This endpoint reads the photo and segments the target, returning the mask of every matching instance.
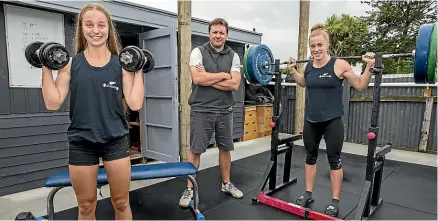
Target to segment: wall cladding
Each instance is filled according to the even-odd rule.
[[[69,123],[68,113],[40,113],[36,114],[11,115],[0,117],[0,178],[2,181],[0,185],[0,196],[1,196],[42,186],[46,179],[51,173],[66,169],[68,161],[68,149],[66,133]]]
[[[411,101],[405,100],[403,101],[381,101],[380,106],[378,125],[380,129],[378,139],[378,144],[392,143],[394,147],[406,149],[414,149],[418,148],[420,140],[425,108],[425,102],[419,101]],[[350,87],[350,95],[348,119],[348,129],[346,141],[364,144],[368,142],[365,135],[368,131],[370,123],[371,115],[372,101],[367,99],[366,101],[358,101],[357,98],[367,98],[372,96],[372,88],[366,91],[360,92]],[[420,87],[382,87],[381,92],[381,97],[395,97],[399,99],[402,97],[422,97],[424,93],[424,88]],[[427,150],[433,152],[437,152],[437,138],[432,134],[436,134],[436,101],[432,109],[432,113]],[[436,96],[436,87],[431,95]]]
[[[45,107],[42,95],[40,88],[9,88],[9,78],[7,57],[6,50],[0,50],[0,153],[0,178],[2,181],[0,184],[0,196],[1,196],[42,186],[49,175],[54,172],[66,169],[68,161],[68,149],[66,132],[69,124],[68,110],[69,108],[69,95],[59,111],[55,112],[48,111]],[[72,52],[73,27],[71,15],[64,15],[65,21],[66,45],[67,49]],[[5,26],[3,4],[0,4],[0,33],[5,33]],[[0,48],[6,48],[6,40],[5,35],[0,35]]]

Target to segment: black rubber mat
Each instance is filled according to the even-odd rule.
[[[437,168],[406,163],[401,163],[387,179],[382,183],[381,196],[385,201],[401,206],[437,215]]]
[[[269,160],[270,153],[269,151],[233,162],[231,178],[234,184],[245,193],[245,198],[238,200],[221,191],[221,178],[219,166],[202,170],[197,177],[200,190],[200,210],[208,220],[286,220],[294,220],[303,218],[262,204],[253,204],[250,199],[258,193],[258,187]],[[437,173],[437,168],[393,161],[386,161],[384,172],[384,179],[381,192],[384,203],[372,219],[378,220],[399,219],[405,220],[410,219],[424,220],[437,219],[437,189]],[[194,219],[193,215],[190,210],[180,208],[178,203],[187,181],[181,177],[136,190],[130,192],[130,202],[134,220],[181,220]],[[366,157],[347,154],[342,154],[342,162],[345,170],[340,203],[340,218],[353,219],[364,181],[365,173]],[[316,182],[313,195],[316,200],[310,207],[322,213],[331,200],[332,195],[327,158],[324,151],[320,151]],[[297,147],[294,152],[292,173],[291,177],[298,179],[297,183],[289,186],[272,196],[293,203],[298,196],[304,192],[304,153]],[[98,201],[96,219],[114,219],[114,212],[110,198]],[[77,219],[77,208],[73,208],[56,213],[55,218],[62,220],[72,220]],[[280,183],[284,161],[278,166],[277,182]],[[56,209],[56,196],[55,198],[55,211]]]
[[[186,185],[185,179],[181,178],[176,178],[171,180],[152,185],[147,187],[131,191],[130,196],[130,202],[133,215],[133,219],[189,219],[193,216],[190,210],[180,208],[178,204],[182,193]],[[206,211],[211,209],[233,198],[221,191],[221,181],[220,168],[217,166],[203,170],[198,174],[197,178],[200,194],[200,211]],[[233,165],[231,169],[231,177],[234,184],[245,193],[249,192],[255,189],[260,181],[263,173],[262,172],[253,170],[239,166]],[[114,211],[109,198],[99,201],[96,213],[97,219],[114,219]],[[77,207],[55,214],[55,219],[70,220],[77,218]]]
[[[364,184],[366,172],[366,158],[363,156],[354,155],[352,154],[342,153],[341,158],[341,162],[343,166],[343,170],[344,174],[343,178],[342,187],[341,186],[342,191],[360,196]],[[330,169],[329,164],[327,158],[323,160],[318,161],[317,166],[317,175],[318,173],[317,181],[318,185],[319,185],[331,188],[330,175]],[[394,170],[400,163],[395,161],[386,160],[383,170],[383,181],[387,178],[389,174],[393,172]]]
[[[178,204],[182,192],[185,184],[182,180],[176,179],[167,181],[152,185],[152,186],[135,190],[130,192],[130,204],[134,220],[146,220],[169,219],[189,219],[194,215],[188,210],[181,209]],[[113,207],[109,198],[98,201],[96,212],[96,218],[99,220],[115,220]],[[76,220],[77,216],[77,207],[54,214],[56,219],[63,220]]]
[[[372,218],[374,220],[437,220],[437,216],[435,215],[415,210],[400,206],[392,204],[388,202],[384,202],[382,205],[376,212]],[[355,215],[356,210],[355,208],[346,218],[346,220],[353,220]]]
[[[271,154],[269,150],[252,156],[234,161],[233,164],[249,168],[263,172],[265,171],[270,159]],[[293,149],[292,157],[291,170],[291,174],[304,168],[305,158],[305,152],[304,147],[295,145]],[[278,155],[277,164],[277,171],[284,171],[284,154]],[[321,157],[317,160],[324,160],[326,156],[326,151],[320,148],[319,153]]]
[[[205,213],[206,220],[289,220],[293,219],[295,220],[299,219],[289,213],[273,208],[269,207],[259,204],[250,205],[237,200],[231,200]]]

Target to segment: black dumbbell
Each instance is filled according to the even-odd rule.
[[[44,43],[39,41],[35,41],[26,46],[25,52],[25,56],[28,62],[33,66],[37,68],[41,68],[44,66],[52,70],[59,70],[65,67],[69,63],[70,57],[69,53],[64,46],[58,43],[54,42],[48,42]]]
[[[119,55],[119,59],[120,63],[125,70],[131,72],[136,72],[142,69],[144,73],[148,73],[149,72],[153,69],[155,64],[155,60],[153,54],[149,51],[145,49],[140,49],[139,47],[135,46],[126,46],[128,47],[123,48]]]

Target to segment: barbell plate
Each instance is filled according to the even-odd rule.
[[[427,77],[427,82],[431,84],[434,84],[436,81],[436,70],[437,60],[436,62],[437,56],[437,48],[438,28],[436,23],[433,28],[433,29],[430,40],[430,49],[428,54],[428,58]]]
[[[69,63],[70,59],[70,56],[66,48],[62,45],[58,43],[54,42],[47,42],[43,44],[40,46],[39,57],[42,64],[52,70],[60,70],[65,67]],[[63,60],[58,60],[61,59]]]
[[[253,46],[250,46],[245,52],[243,60],[243,67],[244,77],[249,83],[253,83],[251,79],[249,78],[247,70],[247,57],[249,52]]]
[[[140,48],[131,45],[124,48],[122,50],[119,55],[119,61],[123,68],[124,69],[129,72],[135,72],[142,69],[144,64],[145,64],[145,57],[143,53]]]
[[[247,60],[247,56],[249,49],[247,49],[244,54],[243,61],[243,69],[244,77],[249,83],[249,77],[248,79],[246,68]]]
[[[36,41],[27,45],[25,49],[25,57],[28,62],[33,66],[37,68],[42,68],[42,65],[40,60],[36,52],[40,48],[43,43],[44,42]]]
[[[414,63],[414,79],[415,83],[426,83],[427,81],[427,77],[428,59],[430,44],[430,40],[434,25],[435,24],[424,24],[420,26],[420,27],[416,41],[416,45]]]
[[[249,47],[246,54],[245,67],[246,74],[248,79],[250,83],[255,84],[253,83],[257,83],[254,78],[252,74],[249,73],[249,69],[253,70],[248,66],[250,65],[249,58],[250,60],[249,53],[254,49],[255,45],[250,47]]]
[[[264,44],[260,44],[252,48],[249,52],[247,58],[247,66],[248,76],[252,79],[254,83],[260,84],[264,86],[268,84],[272,80],[273,76],[272,72],[274,71],[274,65],[266,65],[266,62],[270,63],[274,63],[274,58],[272,53],[270,49]]]
[[[152,53],[149,51],[145,49],[141,49],[145,57],[146,57],[146,61],[143,67],[143,72],[146,73],[150,72],[154,67],[155,65],[155,59]]]

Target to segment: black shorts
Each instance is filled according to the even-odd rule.
[[[79,165],[83,166],[98,165],[99,163],[99,157],[102,157],[102,161],[109,161],[121,159],[130,156],[129,151],[128,136],[126,135],[122,137],[108,142],[104,144],[98,144],[90,142],[84,141],[79,141],[69,142],[69,165]]]
[[[233,112],[223,113],[219,113],[197,112],[192,111],[190,115],[190,151],[193,153],[200,154],[205,152],[207,148],[213,144],[212,140],[213,136],[218,148],[223,150],[230,151],[234,150],[233,137],[232,139],[233,127]]]

